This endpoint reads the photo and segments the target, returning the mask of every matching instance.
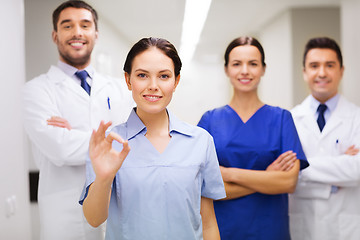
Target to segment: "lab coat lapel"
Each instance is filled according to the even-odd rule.
[[[314,115],[311,111],[310,105],[310,101],[309,97],[303,101],[299,107],[297,115],[300,119],[302,120],[298,122],[301,122],[306,130],[312,135],[316,138],[319,139],[321,134],[318,126],[316,121],[314,119]]]
[[[344,120],[350,112],[350,110],[346,104],[346,103],[342,97],[340,97],[338,104],[334,111],[331,115],[329,119],[326,123],[322,133],[322,137],[325,137],[337,128],[344,123]]]
[[[51,67],[47,74],[48,74],[50,80],[54,82],[54,84],[60,85],[66,88],[67,88],[73,92],[77,95],[86,100],[90,99],[89,98],[89,96],[80,85],[76,84],[76,82],[71,78],[65,74],[62,70],[57,67],[53,66],[51,66]]]
[[[101,76],[96,72],[94,74],[91,90],[91,96],[95,96],[101,92],[101,91],[105,86],[109,84],[110,80],[109,78],[105,78]]]

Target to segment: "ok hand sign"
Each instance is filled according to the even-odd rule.
[[[89,154],[97,179],[108,182],[113,180],[117,172],[120,168],[122,164],[130,150],[130,148],[128,145],[128,141],[123,140],[117,133],[111,132],[105,137],[105,133],[108,128],[111,124],[111,121],[105,124],[102,120],[97,131],[94,129],[90,141],[89,150]],[[119,152],[112,148],[112,143],[114,140],[117,141],[123,145],[123,148],[121,152]]]

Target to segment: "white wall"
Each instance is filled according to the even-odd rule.
[[[341,47],[342,45],[340,41],[340,7],[330,7],[326,8],[320,7],[322,8],[297,8],[291,9],[292,23],[292,42],[293,46],[292,50],[293,68],[292,78],[293,84],[293,100],[294,104],[298,104],[302,102],[305,97],[309,94],[308,88],[303,80],[302,71],[302,65],[303,53],[305,45],[310,38],[327,36],[334,39]]]
[[[222,61],[208,62],[197,60],[193,60],[182,69],[180,82],[176,90],[169,108],[179,118],[189,123],[196,125],[205,111],[227,104],[231,96],[230,83],[224,72],[223,63]]]
[[[24,20],[24,11],[23,0],[1,0],[0,17],[0,22],[2,22],[2,34],[0,40],[0,51],[1,55],[0,64],[1,80],[2,82],[0,92],[0,108],[2,112],[0,120],[1,130],[0,140],[1,152],[0,183],[0,239],[23,240],[31,239],[29,202],[27,164],[24,159],[24,139],[21,116],[21,100],[20,89],[25,80]]]
[[[341,8],[341,29],[342,49],[344,61],[345,70],[342,84],[343,88],[343,92],[345,96],[359,106],[360,106],[360,96],[359,92],[360,90],[359,67],[360,45],[360,30],[359,26],[360,18],[360,0],[343,0]]]
[[[123,65],[125,61],[126,56],[131,47],[133,43],[128,42],[123,35],[119,33],[101,16],[99,16],[99,37],[93,52],[92,57],[92,63],[96,70],[104,74],[109,75],[113,77],[123,78]]]
[[[265,53],[265,61],[267,65],[266,72],[259,86],[259,96],[265,103],[276,106],[288,109],[293,106],[292,95],[293,97],[292,88],[292,58],[291,15],[290,11],[286,11],[278,16],[272,21],[268,25],[264,26],[263,31],[259,35],[259,40],[263,46]]]

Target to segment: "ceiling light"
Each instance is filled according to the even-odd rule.
[[[184,18],[182,28],[182,32],[180,46],[180,56],[184,65],[190,62],[193,56],[200,38],[201,33],[204,26],[211,3],[211,0],[186,0]]]

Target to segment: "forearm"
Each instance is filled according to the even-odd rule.
[[[111,193],[111,181],[109,182],[99,181],[95,180],[89,187],[88,194],[83,203],[83,209],[84,215],[90,225],[94,227],[97,227],[103,223],[107,219],[108,215],[109,206]]]
[[[58,166],[69,165],[73,166],[85,164],[85,160],[88,153],[89,139],[90,141],[91,131],[86,132],[74,129],[70,131],[66,129],[55,129],[55,127],[47,126],[42,129],[37,128],[33,128],[27,131],[29,137],[31,141],[40,151],[43,154],[54,164]]]
[[[299,160],[296,161],[292,169],[288,171],[269,171],[251,170],[236,168],[229,168],[226,181],[229,181],[253,190],[253,191],[262,193],[267,194],[273,194],[290,193],[294,192],[297,182],[300,165]]]
[[[227,200],[234,199],[255,193],[255,191],[253,190],[237,184],[236,183],[228,182],[224,182],[225,189],[226,193],[226,198],[219,200]]]
[[[202,218],[203,232],[203,239],[206,240],[220,240],[220,236],[218,227],[215,215],[213,204],[213,200],[208,198],[202,197],[201,200],[201,208],[200,213]]]
[[[360,180],[360,155],[351,156],[343,154],[344,155],[336,156],[312,157],[308,158],[310,166],[301,173],[301,177],[304,181],[308,181],[317,182],[339,186],[344,186],[344,187],[357,185]]]
[[[64,128],[49,126],[47,120],[54,116],[62,116],[62,113],[60,112],[53,95],[48,90],[43,84],[34,83],[32,84],[27,84],[23,91],[23,119],[24,127],[32,143],[42,154],[56,165],[58,166],[67,165],[81,165],[85,164],[85,159],[88,151],[88,147],[91,133],[91,128],[87,131],[83,131],[76,129],[69,130]]]

